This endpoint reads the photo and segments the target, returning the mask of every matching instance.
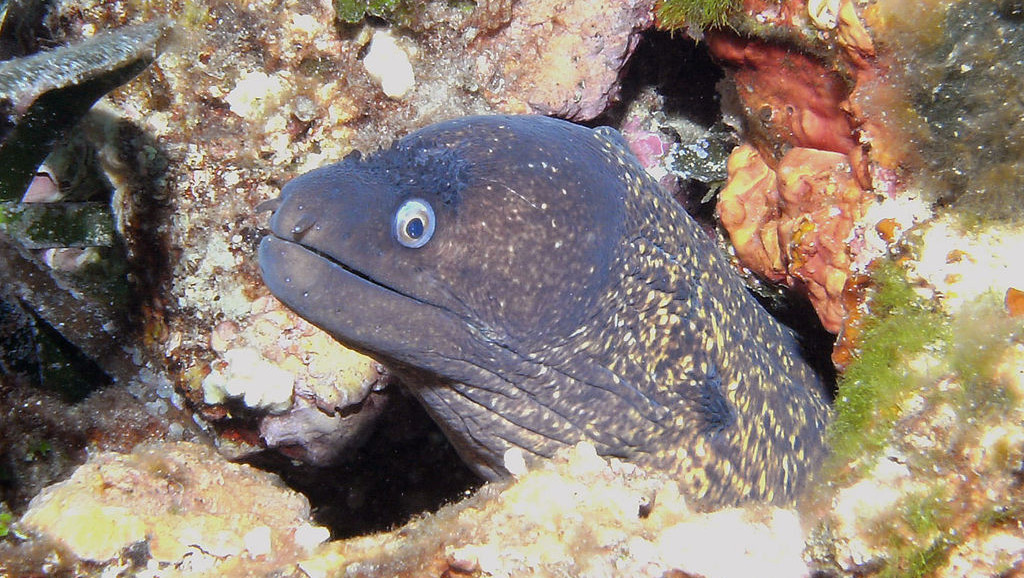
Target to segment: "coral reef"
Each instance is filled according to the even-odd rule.
[[[290,1],[269,13],[261,6],[222,0],[197,9],[189,3],[130,3],[124,6],[70,0],[54,8],[63,35],[74,41],[105,27],[155,19],[169,10],[183,15],[176,24],[177,42],[145,76],[107,99],[122,121],[138,127],[152,138],[145,150],[115,149],[113,155],[142,160],[135,175],[151,172],[145,196],[154,201],[140,221],[133,181],[104,166],[115,189],[115,206],[128,206],[118,228],[132,257],[132,277],[143,282],[138,324],[121,333],[140,349],[133,357],[166,367],[184,397],[211,425],[221,449],[239,458],[263,451],[269,442],[287,445],[289,454],[325,463],[340,457],[324,445],[323,428],[344,414],[349,435],[338,435],[338,449],[364,437],[359,430],[372,427],[373,419],[350,419],[370,392],[385,382],[370,360],[344,351],[333,340],[264,300],[250,257],[265,217],[252,209],[292,175],[340,158],[356,147],[370,150],[417,125],[447,115],[483,112],[510,102],[575,101],[561,92],[541,98],[526,94],[545,85],[526,73],[506,77],[491,65],[536,61],[521,55],[538,48],[567,61],[537,63],[546,74],[574,74],[586,93],[581,105],[593,116],[614,96],[618,73],[650,15],[649,3],[616,8],[621,18],[599,21],[581,5],[565,13],[570,25],[557,24],[556,45],[548,46],[553,30],[526,25],[549,4],[507,6],[491,1],[472,14],[465,6],[430,3],[415,9],[416,22],[395,18],[411,28],[352,27],[339,36],[331,6]],[[391,38],[412,70],[412,83],[386,87],[369,57],[374,39]],[[589,44],[573,41],[575,25],[588,22],[595,31]],[[283,370],[252,372],[252,359]],[[136,366],[127,362],[120,374],[129,379]],[[581,72],[571,62],[595,63]],[[272,413],[273,423],[261,428],[260,421]],[[298,438],[305,427],[312,445]]]
[[[832,70],[830,65],[814,55],[792,50],[789,45],[742,37],[726,32],[708,32],[707,41],[712,54],[724,62],[746,121],[745,137],[755,145],[773,167],[791,146],[849,154],[857,144],[852,120],[841,106],[848,92],[844,78]]]
[[[254,300],[245,324],[225,320],[214,327],[210,337],[210,349],[218,355],[201,381],[204,415],[215,422],[226,416],[222,404],[229,398],[238,398],[246,408],[258,414],[268,413],[259,426],[263,443],[270,447],[288,446],[290,455],[304,458],[315,464],[328,464],[356,440],[364,439],[384,405],[384,399],[379,397],[375,403],[361,405],[373,391],[380,391],[387,381],[379,364],[364,356],[343,347],[323,332],[303,320],[269,296]],[[262,444],[248,444],[245,435],[234,437],[233,453],[239,455],[264,449]]]
[[[77,0],[42,3],[14,0],[3,4],[0,58],[23,58],[45,47],[82,45],[102,31],[174,16],[176,42],[134,80],[109,93],[76,130],[93,148],[70,152],[100,178],[102,192],[78,197],[66,187],[80,171],[48,157],[26,200],[95,202],[113,190],[113,243],[126,257],[112,301],[80,290],[64,273],[99,264],[117,270],[107,246],[69,250],[82,236],[47,241],[30,250],[4,233],[0,249],[7,328],[0,395],[0,573],[97,575],[249,570],[290,574],[421,574],[798,575],[1011,575],[1024,571],[1020,489],[1024,415],[1020,238],[1020,3],[967,0],[874,0],[746,1],[726,12],[669,12],[723,2],[659,2],[662,26],[699,28],[725,71],[722,103],[746,144],[735,149],[719,211],[741,261],[769,279],[792,285],[811,297],[831,330],[843,329],[835,360],[846,370],[837,393],[834,454],[805,510],[808,565],[799,560],[805,537],[792,511],[729,511],[705,516],[690,513],[667,481],[579,448],[508,486],[489,486],[463,501],[472,480],[410,401],[395,403],[374,363],[341,347],[267,298],[251,258],[266,217],[254,208],[291,177],[443,118],[498,110],[551,112],[590,120],[618,98],[622,69],[652,15],[653,0],[611,4],[510,1],[397,3],[214,0],[207,3]],[[89,453],[94,459],[74,480],[39,497],[40,509],[71,503],[96,514],[126,486],[97,486],[96,466],[140,482],[134,527],[172,528],[145,516],[184,497],[235,500],[254,482],[264,498],[290,504],[286,517],[251,503],[235,525],[172,562],[179,538],[106,546],[113,562],[88,563],[15,523],[38,490],[65,477]],[[705,132],[719,112],[695,129],[659,112],[673,104],[662,88],[626,117],[626,133],[652,169],[666,171],[681,146],[729,150],[731,135]],[[49,326],[110,377],[58,395],[24,380],[54,357],[10,355],[42,347],[24,336],[30,326]],[[245,396],[261,397],[231,381],[240,350],[281,370],[249,378],[289,374],[291,406],[245,407]],[[251,468],[232,466],[209,450],[165,442],[200,439],[202,429],[222,454],[259,463],[306,493],[340,536],[380,533],[305,549],[324,539],[300,498]],[[365,60],[374,36],[390,35],[412,70],[412,80],[392,90]],[[63,516],[54,531],[95,529],[95,519]],[[711,185],[720,173],[699,165],[678,172]],[[437,513],[385,533],[388,526],[457,499]],[[206,392],[238,393],[207,405]],[[869,265],[879,254],[892,256],[895,264]]]
[[[589,1],[554,2],[550,0],[522,0],[513,6],[511,23],[494,34],[477,40],[475,48],[479,55],[475,62],[476,78],[486,97],[501,111],[519,113],[534,112],[576,120],[587,120],[599,116],[617,96],[619,72],[635,48],[641,31],[652,23],[653,0],[606,1],[595,4]],[[543,15],[558,13],[558,18],[548,18]]]
[[[745,144],[733,151],[729,161],[730,179],[719,195],[718,210],[722,224],[729,232],[737,254],[746,265],[773,281],[780,281],[797,288],[807,295],[827,331],[839,332],[846,314],[843,297],[852,261],[847,245],[856,224],[865,214],[864,192],[856,183],[845,155],[810,148],[791,148],[772,171],[752,145]]]
[[[282,487],[276,477],[247,466],[231,464],[204,445],[183,443],[136,447],[130,454],[100,453],[93,456],[67,480],[50,487],[35,497],[19,523],[21,530],[57,543],[78,559],[116,564],[155,574],[229,574],[243,568],[252,573],[258,568],[273,569],[301,556],[328,538],[329,532],[310,523],[308,502],[300,495]]]
[[[868,261],[879,253],[857,240],[860,231],[871,229],[876,223],[830,228],[789,229],[786,234],[816,245],[849,243],[846,256],[831,260],[828,267],[807,268],[803,259],[791,257],[789,247],[762,249],[750,248],[752,230],[762,230],[740,213],[783,214],[791,210],[780,191],[744,190],[744,186],[768,187],[770,176],[756,182],[752,177],[762,164],[774,172],[793,146],[845,154],[829,168],[818,162],[820,181],[847,171],[861,189],[861,203],[823,197],[794,225],[815,220],[813,213],[830,207],[844,212],[839,220],[857,224],[870,210],[872,189],[890,198],[895,188],[906,189],[914,181],[928,200],[969,210],[979,219],[1016,219],[1015,200],[1020,190],[1020,112],[1013,95],[1020,91],[1019,19],[1011,6],[967,2],[874,2],[863,7],[846,0],[839,2],[789,2],[774,8],[751,0],[729,15],[730,30],[712,29],[706,35],[708,46],[726,67],[744,123],[744,137],[762,159],[755,159],[749,150],[736,150],[735,174],[719,209],[744,265],[767,278],[782,281],[806,293],[831,332],[841,331],[846,310],[839,284],[854,264]],[[777,232],[773,220],[760,242],[773,242]],[[775,203],[769,209],[742,205],[747,201]]]
[[[727,17],[731,30],[707,30],[704,37],[735,83],[724,100],[742,114],[744,143],[731,153],[728,184],[719,196],[719,213],[741,261],[760,275],[801,289],[812,300],[826,327],[841,334],[833,357],[841,369],[832,434],[833,456],[819,476],[817,495],[802,511],[818,520],[807,550],[816,572],[833,576],[1015,575],[1024,569],[1024,545],[1019,538],[1021,439],[1022,330],[1017,299],[1024,279],[1012,264],[1024,241],[1019,230],[1019,152],[1019,32],[1019,3],[935,2],[788,2],[775,5],[751,0]]]
[[[20,2],[3,5],[4,59],[0,64],[0,259],[4,309],[29,308],[39,319],[28,316],[13,329],[25,338],[16,346],[31,353],[18,360],[27,370],[4,364],[11,374],[36,385],[64,391],[68,398],[77,398],[112,379],[128,382],[138,371],[126,358],[127,345],[117,342],[130,323],[127,307],[131,292],[124,249],[115,231],[130,211],[111,213],[110,184],[100,176],[100,150],[109,141],[103,109],[87,113],[101,96],[136,76],[157,58],[170,36],[171,26],[163,19],[98,34],[94,37],[40,52],[38,33],[49,8],[45,2]]]
[[[272,476],[249,467],[231,464],[209,449],[192,443],[140,446],[129,454],[103,453],[95,455],[68,480],[44,490],[14,527],[24,540],[18,547],[0,545],[0,571],[31,573],[44,566],[54,569],[87,569],[82,560],[105,561],[80,574],[99,575],[104,568],[143,576],[246,575],[270,573],[301,576],[417,576],[471,574],[497,576],[530,575],[604,575],[663,576],[673,572],[712,577],[741,577],[757,572],[796,577],[808,574],[801,555],[805,533],[794,512],[775,508],[732,509],[702,515],[690,511],[674,482],[619,461],[601,459],[587,443],[562,451],[540,470],[520,471],[515,482],[488,485],[468,498],[389,533],[327,543],[327,530],[310,522],[308,502],[280,485]],[[709,550],[704,544],[709,540],[717,545]],[[111,531],[96,532],[98,525]]]
[[[60,480],[84,460],[90,451],[127,451],[137,444],[149,441],[195,439],[199,433],[187,414],[181,411],[181,399],[174,400],[170,383],[154,375],[143,376],[151,383],[133,382],[124,387],[105,387],[93,392],[95,381],[81,395],[90,394],[84,400],[78,396],[68,399],[67,385],[58,393],[24,384],[14,375],[0,375],[0,481],[0,499],[8,510],[18,514],[23,512],[29,500],[45,486]],[[47,357],[46,362],[53,363],[54,357]]]

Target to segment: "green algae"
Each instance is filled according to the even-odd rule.
[[[979,509],[971,511],[970,505],[947,486],[939,486],[930,490],[907,495],[894,511],[892,516],[875,524],[870,534],[886,546],[887,560],[877,575],[881,578],[916,578],[932,575],[946,564],[955,550],[963,545],[967,538],[1002,528],[1014,533],[1024,513],[1024,506],[1019,499],[1007,497],[1008,504],[983,504]]]
[[[663,0],[656,6],[656,13],[659,26],[664,29],[675,30],[690,26],[702,29],[725,25],[730,14],[741,6],[741,2],[737,0]]]
[[[896,519],[891,521],[893,526],[880,524],[876,531],[889,540],[889,561],[879,574],[880,578],[915,578],[929,575],[948,561],[951,551],[961,540],[952,529],[957,520],[950,502],[952,497],[946,487],[907,496],[896,513]]]
[[[1007,314],[1001,294],[987,293],[949,314],[941,309],[935,299],[909,281],[905,259],[914,260],[913,233],[902,258],[875,262],[856,356],[839,381],[834,421],[829,432],[833,453],[822,472],[828,490],[871,479],[881,456],[894,456],[911,474],[896,485],[904,494],[867,527],[857,530],[876,551],[877,575],[884,577],[928,576],[949,565],[971,539],[1002,531],[1014,532],[1024,511],[1024,501],[1015,490],[1024,469],[1014,418],[1022,401],[1015,385],[1014,349],[1024,342],[1024,322]],[[834,563],[827,545],[819,561]]]
[[[863,345],[857,357],[840,379],[834,419],[831,429],[833,460],[837,465],[852,462],[858,456],[874,453],[882,447],[889,432],[901,413],[901,404],[922,384],[909,371],[907,365],[913,356],[921,354],[950,332],[946,318],[934,305],[921,297],[907,281],[898,263],[882,260],[873,274],[876,287],[870,302],[870,316],[865,322],[861,339]]]
[[[966,306],[953,317],[944,313],[934,301],[926,298],[908,281],[900,263],[882,259],[871,274],[875,285],[870,297],[860,340],[861,346],[854,360],[839,379],[834,421],[831,427],[832,468],[870,466],[871,458],[890,440],[893,427],[902,416],[905,402],[916,394],[925,394],[929,405],[947,403],[956,410],[963,423],[962,430],[1019,402],[1014,393],[996,377],[996,371],[1008,348],[1022,337],[1021,322],[1007,315],[998,296],[988,295]],[[945,375],[956,384],[942,391],[927,388]]]
[[[334,0],[335,17],[338,22],[344,25],[357,24],[367,17],[375,17],[386,21],[395,26],[416,31],[423,31],[438,23],[436,15],[431,15],[431,7],[439,5],[455,9],[456,14],[467,15],[477,9],[483,22],[502,21],[500,8],[497,14],[493,14],[487,2],[474,2],[470,0],[433,0],[418,2],[407,0]]]
[[[7,511],[2,511],[0,514],[0,538],[5,538],[10,534],[11,528],[11,524],[13,520],[13,514]]]
[[[385,18],[389,16],[399,8],[402,0],[335,0],[334,5],[336,17],[343,22],[352,23],[356,23],[363,19],[366,15],[370,15]]]
[[[923,179],[934,201],[984,222],[1021,222],[1024,199],[1024,101],[1019,97],[1024,91],[1024,19],[1020,16],[1019,3],[966,0],[939,2],[936,6],[892,0],[877,3],[878,20],[883,24],[875,29],[876,40],[884,52],[891,53],[894,63],[880,88],[894,87],[898,96],[893,102],[865,93],[868,115],[884,118],[901,133],[916,158],[908,161],[908,168]]]
[[[109,203],[103,202],[55,203],[18,203],[0,202],[0,231],[4,231],[26,247],[32,249],[67,247],[112,246],[116,235]]]

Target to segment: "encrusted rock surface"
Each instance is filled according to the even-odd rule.
[[[827,330],[836,333],[842,329],[845,316],[844,293],[853,257],[847,244],[856,226],[864,216],[868,202],[852,174],[847,157],[843,154],[817,149],[795,147],[785,152],[773,171],[753,146],[745,144],[733,151],[729,161],[730,179],[719,195],[718,210],[722,224],[728,230],[737,254],[746,265],[769,279],[798,288],[807,295]]]
[[[620,461],[601,459],[590,444],[582,444],[562,451],[540,469],[523,474],[510,484],[489,484],[471,498],[446,507],[391,534],[331,543],[299,567],[312,576],[433,576],[450,575],[513,576],[619,576],[656,577],[673,575],[738,578],[755,574],[800,577],[808,572],[801,556],[804,530],[795,512],[775,508],[731,509],[709,514],[691,512],[672,481]]]
[[[576,120],[589,120],[601,114],[618,95],[620,77],[627,58],[633,53],[641,32],[653,23],[653,0],[571,0],[523,0],[514,3],[509,24],[469,45],[476,56],[476,74],[487,98],[503,111],[519,113],[533,112]]]
[[[1,551],[0,570],[29,572],[53,554],[100,562],[90,570],[115,569],[141,576],[275,575],[290,576],[640,576],[692,575],[710,578],[739,578],[756,573],[797,578],[808,574],[802,556],[804,528],[794,511],[770,508],[731,509],[709,514],[691,512],[672,481],[620,461],[601,459],[587,443],[564,450],[542,468],[520,474],[514,481],[486,486],[470,497],[388,533],[325,543],[329,533],[309,521],[309,505],[303,497],[282,487],[273,475],[230,463],[209,448],[197,444],[181,443],[137,447],[131,454],[99,453],[78,469],[70,479],[41,492],[17,527],[35,542]]]
[[[311,524],[307,499],[285,488],[276,477],[248,466],[231,464],[206,445],[184,442],[175,444],[141,445],[128,454],[105,452],[94,455],[67,480],[50,487],[35,497],[20,523],[25,531],[46,537],[83,560],[131,565],[133,556],[144,558],[144,567],[136,570],[142,575],[226,575],[241,571],[270,570],[302,556],[329,536],[329,531]],[[131,552],[140,546],[145,555]]]
[[[824,576],[1012,575],[1024,572],[1022,473],[1024,458],[1020,250],[1019,199],[1016,98],[1020,21],[1018,2],[874,0],[746,1],[730,23],[739,33],[710,30],[706,38],[729,74],[721,85],[745,145],[736,148],[718,210],[742,261],[754,270],[807,292],[829,330],[844,330],[836,359],[846,371],[837,394],[836,454],[799,515],[781,510],[692,513],[668,480],[578,448],[507,485],[495,485],[393,531],[311,547],[326,536],[310,522],[306,501],[259,471],[226,463],[221,456],[248,457],[277,445],[288,457],[329,464],[371,428],[384,376],[373,361],[343,349],[266,295],[252,257],[266,219],[256,208],[291,177],[447,117],[494,111],[544,111],[588,120],[615,100],[621,67],[650,18],[651,3],[481,2],[477,12],[446,1],[422,4],[416,20],[337,26],[327,0],[120,2],[66,0],[53,3],[61,37],[75,42],[109,28],[175,13],[178,42],[140,78],[104,100],[104,171],[114,187],[115,216],[132,261],[138,324],[120,338],[135,354],[123,357],[124,389],[101,391],[74,409],[4,384],[3,467],[21,463],[32,492],[96,448],[127,450],[140,441],[192,439],[196,429],[180,411],[192,408],[221,451],[176,444],[144,446],[131,455],[99,453],[71,480],[38,496],[33,512],[0,543],[0,572],[144,573],[276,572],[282,575],[472,575],[801,576],[813,570]],[[632,116],[623,128],[656,171],[684,132]],[[428,470],[405,471],[416,489],[454,476],[452,463],[427,460]],[[113,512],[127,520],[105,545],[88,541],[97,519]],[[381,484],[339,489],[323,508],[368,500]],[[899,282],[879,280],[879,256],[891,256]],[[111,563],[76,562],[68,547],[89,559],[113,558]],[[5,492],[5,500],[19,508],[26,495]],[[949,206],[973,208],[967,219],[950,213]],[[26,537],[32,528],[64,544]],[[962,166],[950,159],[976,149]],[[426,433],[417,448],[436,445]]]

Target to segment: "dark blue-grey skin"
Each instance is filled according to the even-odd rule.
[[[530,458],[548,457],[561,447],[589,440],[601,453],[672,473],[697,505],[712,507],[754,501],[791,502],[825,453],[823,437],[829,412],[821,381],[802,358],[793,335],[756,304],[720,252],[676,202],[639,165],[619,133],[609,128],[590,129],[543,116],[489,116],[458,119],[429,126],[366,158],[355,155],[292,180],[284,188],[258,253],[264,279],[275,297],[347,345],[371,354],[395,371],[447,434],[463,458],[488,480],[506,475],[502,455],[518,447]]]

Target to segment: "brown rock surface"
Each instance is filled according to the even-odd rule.
[[[100,562],[114,561],[136,543],[145,542],[151,559],[170,574],[200,567],[206,572],[226,575],[240,566],[274,568],[305,553],[301,537],[312,532],[326,539],[326,531],[312,529],[306,498],[283,487],[277,477],[247,466],[228,463],[212,449],[195,443],[182,443],[139,446],[130,454],[105,452],[94,455],[67,480],[45,489],[33,501],[20,523],[26,529],[55,541],[80,558]]]
[[[654,0],[523,0],[514,4],[512,22],[494,34],[483,38],[472,49],[476,54],[477,77],[484,87],[487,98],[501,110],[516,113],[533,112],[576,120],[587,120],[599,116],[618,95],[620,71],[639,40],[639,33],[653,25]]]
[[[843,294],[852,261],[848,240],[857,222],[864,214],[865,201],[864,192],[858,185],[845,155],[807,148],[791,148],[773,171],[752,146],[743,144],[732,152],[729,164],[730,180],[720,193],[718,209],[723,226],[728,230],[739,257],[748,267],[774,281],[782,281],[807,295],[826,329],[835,333],[842,329],[845,312]]]

